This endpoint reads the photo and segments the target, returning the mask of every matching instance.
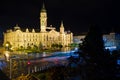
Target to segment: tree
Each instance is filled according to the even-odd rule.
[[[27,46],[27,49],[30,50],[31,50],[31,46]]]
[[[22,46],[20,46],[20,49],[23,50],[25,48]]]
[[[98,78],[101,79],[105,78],[104,71],[105,73],[105,68],[104,64],[105,66],[107,62],[106,61],[106,57],[104,53],[105,53],[104,50],[104,44],[102,34],[100,28],[97,26],[93,25],[91,26],[90,26],[89,30],[84,40],[83,41],[83,42],[80,46],[81,51],[82,49],[82,53],[79,53],[83,58],[85,60],[86,64],[83,68],[84,68],[87,78],[87,80],[91,79],[93,80],[97,80]]]
[[[40,80],[38,79],[32,75],[28,74],[29,75],[23,75],[23,74],[17,78],[15,79],[18,80]]]
[[[37,52],[38,50],[38,46],[34,45],[33,44],[32,52]]]
[[[59,46],[59,45],[55,43],[56,44],[52,44],[51,46],[54,50],[58,48]]]
[[[11,65],[12,69],[11,67],[12,71],[11,69],[12,74],[12,78],[14,78],[18,77],[19,73],[18,74],[19,68],[18,61],[13,59],[11,62],[13,63]]]
[[[0,70],[0,79],[3,80],[11,80],[7,77],[9,76],[6,76],[5,72],[4,74],[2,70]]]
[[[85,57],[88,56],[92,61],[93,62],[97,62],[97,60],[95,60],[100,58],[101,60],[101,58],[104,53],[104,44],[101,31],[100,30],[97,26],[91,26],[88,33],[85,38],[83,42],[83,43],[80,48],[83,52]]]
[[[41,51],[44,47],[42,43],[40,41],[39,48]]]
[[[61,44],[58,45],[60,49],[64,46]]]
[[[3,71],[7,76],[10,76],[10,71],[11,71],[11,77],[13,79],[19,76],[19,65],[18,65],[18,61],[14,59],[12,59],[10,60],[11,62],[7,62],[6,66],[3,68]],[[4,80],[3,78],[2,80]],[[12,67],[10,68],[10,67]],[[11,70],[10,70],[11,69]],[[1,79],[1,78],[0,78]]]

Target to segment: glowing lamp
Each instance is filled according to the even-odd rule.
[[[31,64],[29,60],[27,63],[29,66]]]

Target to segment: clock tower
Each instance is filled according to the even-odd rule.
[[[44,3],[43,5],[40,13],[40,26],[41,32],[46,32],[47,20],[47,14]]]
[[[60,32],[62,34],[64,34],[64,28],[63,21],[61,21]]]

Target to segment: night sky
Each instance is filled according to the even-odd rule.
[[[90,25],[91,24],[96,24],[102,28],[104,33],[114,30],[117,32],[120,32],[119,25],[120,27],[120,8],[118,3],[116,2],[112,2],[112,0],[44,0],[45,6],[47,10],[48,20],[48,26],[51,25],[52,25],[57,28],[58,31],[59,29],[61,21],[62,19],[64,23],[65,30],[69,30],[73,32],[75,35],[78,34],[85,32],[87,32]],[[39,29],[39,18],[40,12],[43,2],[43,0],[13,0],[2,0],[4,1],[0,1],[0,30],[1,32],[14,27],[17,24],[22,28],[26,29],[27,27],[31,29],[33,28],[38,29]]]

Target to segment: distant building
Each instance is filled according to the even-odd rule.
[[[77,36],[73,36],[73,42],[78,44],[83,42],[83,41],[85,37],[85,35],[81,35]]]
[[[112,32],[113,33],[103,35],[104,44],[105,48],[110,50],[113,51],[111,50],[116,50],[120,49],[120,34]]]
[[[67,46],[73,42],[73,33],[69,31],[67,32],[66,32],[64,27],[63,22],[61,22],[60,29],[59,33],[57,30],[56,32],[56,28],[51,26],[49,27],[47,27],[47,14],[44,4],[43,6],[40,13],[40,31],[37,31],[34,29],[31,30],[27,28],[25,31],[22,31],[20,27],[17,24],[14,28],[14,30],[11,29],[6,31],[4,34],[4,43],[2,44],[6,44],[8,42],[11,44],[14,49],[17,49],[22,47],[27,48],[28,46],[32,46],[36,45],[37,46],[41,46],[39,45],[46,47],[51,47],[52,44],[60,44],[64,46]]]
[[[103,37],[104,45],[105,49],[109,49],[111,51],[115,50],[119,50],[120,48],[120,34],[112,32],[109,34],[104,34]],[[86,34],[82,35],[76,36],[73,37],[73,42],[78,44],[83,42],[84,38],[85,38]]]

